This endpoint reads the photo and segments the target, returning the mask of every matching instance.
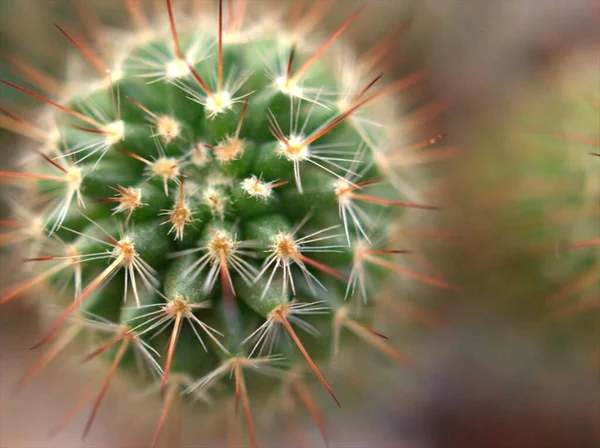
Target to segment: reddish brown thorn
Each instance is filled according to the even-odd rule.
[[[79,0],[70,0],[71,5],[75,10],[78,16],[81,23],[81,27],[86,33],[90,39],[94,40],[103,32],[103,27],[97,16],[89,6],[86,3]]]
[[[31,262],[50,261],[56,260],[62,258],[61,256],[47,256],[47,257],[27,258],[23,259],[22,262],[26,263]]]
[[[61,32],[92,66],[102,75],[106,74],[108,70],[106,66],[88,45],[78,41],[66,32],[65,30],[55,23],[55,27]]]
[[[284,145],[289,146],[289,142],[287,139],[279,129],[271,123],[269,123],[269,129],[271,133],[276,139],[284,144]]]
[[[315,268],[324,273],[340,280],[346,280],[345,276],[339,271],[305,256],[298,252],[293,255],[303,262],[310,265]]]
[[[381,74],[378,76],[372,81],[358,94],[354,97],[351,103],[353,103],[359,100],[383,77],[383,74]]]
[[[88,362],[99,355],[125,338],[128,334],[127,332],[123,332],[123,333],[109,341],[100,347],[84,357],[83,362]]]
[[[232,30],[234,18],[233,9],[233,0],[227,0],[227,13],[228,21],[227,30],[230,31]]]
[[[215,150],[218,148],[214,145],[204,144],[203,144],[203,146],[209,149],[214,151]]]
[[[93,397],[94,389],[90,386],[81,395],[78,400],[74,402],[56,424],[49,432],[49,436],[52,437],[56,436],[65,429],[75,416],[81,412],[85,406]]]
[[[433,145],[437,143],[443,139],[448,136],[448,133],[440,133],[432,137],[428,138],[414,144],[405,147],[404,150],[409,151],[415,151]]]
[[[136,25],[139,29],[144,29],[148,28],[148,22],[145,17],[143,11],[142,5],[140,4],[139,0],[125,0],[125,5],[128,11]]]
[[[235,373],[234,377],[235,391],[235,410],[236,414],[237,414],[239,410],[240,396],[240,377],[238,374],[239,365],[238,367],[237,364],[234,368]]]
[[[84,429],[82,437],[85,439],[95,419],[98,410],[108,389],[113,376],[115,374],[119,364],[125,353],[130,339],[124,339],[106,376],[105,380],[94,404],[90,415]]]
[[[297,71],[292,77],[292,81],[296,81],[302,76],[337,38],[356,20],[362,11],[366,7],[363,4],[318,48],[315,52]]]
[[[423,283],[438,287],[438,288],[451,290],[456,292],[456,289],[451,285],[442,280],[438,279],[422,274],[417,273],[402,266],[393,263],[383,259],[375,257],[367,256],[366,259],[371,262],[391,270],[400,274],[408,276],[413,278]]]
[[[248,106],[248,101],[246,100],[242,109],[238,123],[235,134],[236,138],[239,137],[239,136],[243,123],[246,113]]]
[[[174,55],[177,59],[182,60],[183,58],[181,50],[178,36],[175,23],[174,18],[172,7],[171,0],[166,0],[166,2],[168,13],[173,44],[174,51]]]
[[[281,182],[277,182],[272,185],[271,184],[271,188],[278,188],[286,185],[290,182],[288,181],[279,181]]]
[[[248,0],[239,0],[238,3],[238,7],[237,16],[236,20],[234,24],[234,28],[237,29],[242,28],[246,17],[248,6]]]
[[[27,383],[44,369],[58,354],[62,352],[75,337],[78,332],[71,329],[57,336],[56,342],[45,352],[38,359],[25,373],[19,380],[15,388],[18,391],[22,390]]]
[[[374,180],[369,180],[363,181],[354,185],[351,185],[344,189],[343,188],[343,193],[353,191],[364,187],[382,182],[383,181],[376,179],[372,179]]]
[[[157,115],[152,112],[146,107],[136,100],[129,96],[126,96],[127,101],[128,100],[137,107],[150,116],[155,120],[157,120]]]
[[[299,22],[301,18],[302,14],[303,6],[303,0],[295,0],[292,8],[290,14],[290,25],[293,26]]]
[[[286,73],[286,84],[289,80],[291,75],[293,64],[293,62],[297,46],[297,42],[294,41],[290,50],[290,54]]]
[[[420,71],[404,78],[396,81],[387,86],[383,87],[378,91],[372,94],[360,103],[365,104],[379,97],[395,93],[401,90],[417,83],[421,81],[427,77],[428,73],[424,71]]]
[[[212,91],[193,66],[186,60],[183,62],[185,62],[193,76],[200,86],[209,97],[214,97],[214,93]]]
[[[74,125],[76,126],[71,126],[74,128],[81,131],[89,133],[105,135],[109,133],[108,132],[104,130],[100,129],[95,129],[86,127],[78,126]]]
[[[181,435],[182,413],[182,409],[181,400],[177,400],[173,405],[171,418],[170,420],[168,437],[167,446],[174,447],[178,447],[182,446],[180,441]]]
[[[45,97],[22,87],[18,85],[4,79],[0,79],[0,82],[9,86],[37,99],[42,101],[55,107],[71,115],[96,127],[100,128],[104,127],[100,123],[72,109],[68,108]]]
[[[323,0],[311,2],[311,7],[305,16],[301,21],[299,15],[297,21],[293,22],[290,26],[295,27],[294,31],[305,36],[309,34],[314,28],[325,16],[334,4],[334,0]],[[301,7],[299,13],[301,13]]]
[[[389,340],[389,338],[381,333],[380,333],[375,330],[365,326],[363,326],[364,330],[372,334],[373,335],[385,340]]]
[[[106,280],[118,267],[121,263],[123,259],[121,255],[112,262],[99,276],[94,279],[76,299],[72,301],[69,305],[50,326],[41,340],[32,347],[31,350],[35,349],[47,343],[64,322],[77,308],[83,301],[88,296]]]
[[[221,255],[220,264],[221,269],[220,270],[221,285],[223,297],[226,304],[230,310],[237,310],[236,305],[235,298],[235,294],[232,288],[231,283],[231,278],[225,255]]]
[[[276,313],[285,329],[292,339],[319,380],[334,400],[339,407],[341,407],[341,405],[330,387],[322,374],[304,347],[302,343],[285,316],[282,311],[278,309]]]
[[[568,244],[565,246],[559,247],[558,250],[563,250],[578,249],[582,247],[598,246],[600,243],[600,238],[593,238],[593,239],[585,241],[581,241],[578,243]]]
[[[563,287],[558,291],[546,299],[546,301],[549,305],[557,303],[566,299],[574,295],[596,281],[598,277],[597,267],[593,265],[593,267],[585,271],[578,277]]]
[[[358,336],[386,355],[395,360],[401,364],[406,364],[410,361],[406,357],[383,341],[381,339],[387,339],[386,337],[375,331],[351,319],[345,319],[345,325]]]
[[[600,153],[591,153],[589,154],[595,156],[600,157]]]
[[[64,181],[65,179],[59,176],[53,175],[47,175],[32,173],[10,172],[0,172],[0,177],[15,178],[30,179],[43,180],[60,181]]]
[[[125,155],[129,157],[142,162],[145,164],[149,165],[151,163],[150,162],[141,156],[128,150],[127,150],[120,148],[119,151],[120,152]]]
[[[8,227],[19,228],[23,227],[23,225],[21,222],[14,220],[4,220],[0,219],[0,226]]]
[[[453,101],[450,97],[442,97],[423,106],[413,113],[404,121],[404,127],[407,131],[413,129],[430,121],[452,105]]]
[[[370,255],[374,255],[393,254],[402,254],[411,253],[411,251],[407,250],[367,250],[366,252]]]
[[[318,410],[317,406],[308,389],[302,381],[297,380],[294,385],[296,392],[300,400],[306,408],[321,435],[322,438],[326,446],[329,446],[329,442],[324,423],[322,418]]]
[[[357,103],[347,110],[341,115],[307,138],[303,143],[306,147],[332,130],[345,120],[356,111],[370,102],[384,95],[390,94],[409,86],[423,79],[425,76],[425,72],[420,72],[398,81],[390,85],[383,88]]]
[[[119,198],[99,198],[101,199],[96,199],[91,202],[98,203],[114,203],[121,202],[121,199]]]
[[[31,123],[23,120],[16,120],[6,115],[0,115],[0,128],[4,129],[11,132],[28,138],[43,144],[48,144],[48,134]]]
[[[174,354],[181,327],[182,322],[181,321],[183,316],[181,312],[177,312],[175,317],[175,321],[169,344],[166,361],[164,368],[164,373],[161,385],[161,396],[164,396],[166,389],[173,359]]]
[[[6,53],[2,53],[2,57],[6,58],[25,79],[38,88],[49,94],[55,94],[61,91],[62,87],[61,84],[49,75],[34,67],[15,56]]]
[[[70,260],[65,261],[65,262],[58,264],[52,268],[45,272],[22,284],[12,288],[9,293],[0,297],[0,306],[3,305],[21,295],[33,287],[41,283],[55,274],[59,272],[64,269],[71,264]]]
[[[219,8],[218,15],[219,13],[218,36],[218,86],[217,91],[220,92],[222,91],[223,77],[223,0],[219,0]]]
[[[156,447],[159,438],[167,418],[170,409],[175,399],[177,394],[177,390],[178,386],[176,382],[173,382],[171,385],[170,390],[165,399],[161,410],[161,414],[150,446],[153,448]]]
[[[66,169],[50,158],[50,157],[38,150],[36,152],[49,163],[56,168],[61,171],[65,174],[69,173]]]
[[[365,73],[371,71],[387,54],[394,43],[394,41],[404,33],[410,24],[410,19],[406,20],[389,33],[373,46],[362,58],[361,65]]]
[[[0,108],[0,112],[13,120],[19,122],[19,123],[23,123],[25,120],[21,117],[2,108]]]
[[[253,448],[257,448],[258,447],[254,425],[252,418],[249,400],[246,386],[245,381],[243,375],[242,367],[236,364],[234,372],[236,377],[236,382],[239,383],[239,390],[241,397],[246,423],[248,434],[250,441],[250,446]]]
[[[348,196],[354,199],[360,200],[371,203],[382,205],[393,206],[397,206],[406,208],[410,208],[430,210],[439,210],[439,207],[425,205],[393,200],[389,200],[361,194],[355,193],[349,193]]]

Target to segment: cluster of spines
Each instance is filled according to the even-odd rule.
[[[294,174],[286,179],[265,180],[254,173],[241,180],[239,203],[252,199],[252,207],[267,215],[273,189],[291,183],[283,199],[289,204],[308,198],[338,208],[344,231],[334,236],[331,232],[340,225],[324,227],[302,237],[296,235],[311,215],[302,215],[296,228],[276,227],[277,219],[256,224],[251,241],[237,241],[235,227],[227,224],[222,186],[229,179],[214,179],[201,198],[195,198],[197,175],[184,174],[187,165],[202,166],[210,151],[227,176],[243,172],[244,142],[240,135],[246,115],[255,114],[251,93],[235,96],[250,75],[245,74],[235,80],[224,76],[223,4],[219,1],[216,88],[211,89],[197,66],[205,56],[191,59],[182,51],[170,0],[166,1],[174,54],[161,73],[151,73],[150,83],[169,81],[203,106],[211,125],[224,127],[219,118],[239,103],[243,104],[234,129],[216,132],[226,136],[214,144],[199,142],[185,155],[176,157],[167,148],[187,130],[184,123],[170,115],[163,115],[132,97],[126,97],[130,104],[145,115],[157,153],[153,160],[123,144],[137,138],[122,118],[119,81],[124,74],[120,68],[109,72],[100,86],[111,91],[112,119],[93,101],[86,106],[74,97],[69,107],[7,80],[1,82],[47,103],[77,120],[49,135],[19,117],[6,115],[5,128],[48,143],[53,150],[39,153],[47,163],[38,173],[1,172],[2,177],[29,178],[52,183],[47,192],[40,186],[44,198],[56,196],[56,184],[64,185],[45,220],[32,230],[16,233],[10,242],[32,239],[43,242],[52,255],[29,257],[28,262],[56,262],[51,269],[11,289],[0,301],[4,304],[68,268],[74,268],[75,298],[60,314],[36,347],[54,341],[46,357],[29,372],[27,379],[49,361],[84,328],[112,332],[115,336],[85,358],[92,359],[110,348],[117,349],[85,430],[89,429],[114,373],[132,346],[160,379],[164,408],[153,443],[157,441],[168,410],[182,387],[189,393],[230,373],[235,379],[236,404],[241,400],[252,445],[256,444],[243,369],[250,367],[263,367],[282,360],[278,357],[254,352],[272,349],[277,328],[281,325],[332,397],[337,399],[291,324],[316,335],[317,330],[301,317],[329,312],[332,303],[288,301],[289,295],[297,296],[292,266],[298,267],[309,290],[314,291],[330,278],[347,281],[346,274],[307,253],[331,253],[351,247],[351,260],[340,260],[353,268],[334,315],[335,351],[339,350],[339,332],[345,327],[395,360],[404,362],[406,358],[387,344],[382,335],[355,319],[342,301],[358,292],[367,300],[366,263],[382,267],[441,288],[452,288],[446,282],[394,264],[387,257],[404,251],[373,247],[369,232],[378,224],[357,203],[429,209],[434,207],[365,194],[361,190],[381,183],[382,179],[362,180],[363,174],[389,170],[378,157],[357,172],[366,147],[376,152],[372,138],[360,118],[352,124],[364,140],[353,158],[336,157],[341,142],[327,145],[329,157],[314,143],[354,117],[368,103],[421,81],[423,74],[414,75],[371,93],[380,76],[355,93],[324,92],[342,99],[331,104],[338,110],[319,127],[304,135],[315,107],[331,111],[322,100],[323,89],[312,90],[303,86],[303,77],[339,35],[358,17],[358,10],[294,72],[293,68],[298,46],[292,42],[283,74],[271,74],[274,89],[291,103],[288,112],[269,112],[269,133],[274,139],[271,159],[258,159],[266,164],[288,162]],[[213,371],[196,382],[178,373],[170,376],[176,347],[185,325],[206,349],[202,334],[218,347],[220,363]],[[123,214],[128,228],[119,235],[90,217],[70,212],[74,199],[84,209],[83,187],[91,189],[104,182],[100,191],[117,193],[111,197],[95,198],[94,203],[115,203],[112,214]],[[139,185],[109,185],[94,173],[116,151],[145,165],[146,182]],[[132,290],[135,303],[122,310],[121,325],[96,315],[107,315],[108,304],[95,299],[107,294],[99,290],[121,271],[124,277],[123,301]],[[220,280],[222,318],[235,343],[222,344],[220,333],[197,317],[195,312],[209,306],[208,297]],[[248,304],[266,321],[241,341],[240,312],[235,301],[236,289],[245,283],[253,298]],[[168,267],[161,292],[158,272],[148,260],[163,256],[171,245],[155,237],[160,225],[170,225],[168,233],[185,248],[171,254],[182,259]],[[183,244],[187,229],[202,219],[195,216],[194,199],[209,208],[203,216],[213,223],[199,248]],[[155,360],[156,349],[141,337],[151,334],[153,338],[172,325],[163,368]],[[60,27],[60,31],[101,74],[106,75],[106,67],[90,48]],[[159,225],[134,225],[137,214],[148,207],[165,217]],[[306,191],[311,182],[302,177],[301,165],[314,165],[333,177],[324,184],[318,171],[307,170],[306,176],[314,180],[313,191]],[[322,430],[316,407],[304,387],[297,394]],[[89,280],[82,267],[99,259],[109,263]],[[244,259],[265,250],[269,253],[260,269]],[[413,145],[411,152],[436,143],[440,136]],[[289,132],[282,131],[278,113],[290,118]],[[138,291],[138,279],[154,295],[151,299]],[[300,123],[302,100],[310,104],[304,122]],[[132,1],[126,3],[138,20],[142,17]],[[73,242],[62,240],[65,231],[79,237]],[[281,288],[270,285],[281,270]],[[66,226],[75,226],[88,223],[85,233]],[[173,183],[177,186],[175,200],[168,200]],[[340,244],[313,244],[330,239],[340,240]],[[256,341],[249,354],[242,346],[251,341]],[[237,286],[231,271],[243,282]],[[181,79],[190,77],[192,88]],[[159,200],[160,186],[165,195]]]

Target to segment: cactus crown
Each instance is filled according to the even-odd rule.
[[[367,63],[337,68],[341,51],[336,38],[359,16],[357,10],[325,41],[313,44],[315,11],[309,11],[289,35],[267,22],[247,28],[242,10],[228,17],[220,1],[217,15],[183,19],[167,0],[168,26],[151,30],[132,4],[142,29],[120,41],[109,65],[67,30],[59,29],[100,74],[98,81],[75,84],[55,101],[10,81],[1,82],[51,105],[45,128],[7,118],[13,128],[40,142],[38,154],[27,161],[25,172],[2,172],[2,176],[31,181],[24,193],[32,207],[15,207],[20,241],[34,241],[28,260],[41,269],[33,279],[15,287],[1,299],[4,304],[39,283],[48,281],[57,289],[72,277],[71,294],[62,298],[63,309],[38,345],[61,342],[77,333],[90,330],[104,339],[87,359],[104,357],[112,364],[106,385],[116,370],[134,370],[141,359],[161,385],[165,412],[177,396],[203,392],[229,375],[235,376],[235,397],[241,397],[251,443],[256,444],[244,371],[250,368],[280,377],[293,373],[300,382],[298,366],[307,367],[337,401],[318,365],[325,354],[321,340],[301,335],[331,334],[336,352],[340,329],[345,327],[395,359],[403,358],[367,326],[371,301],[389,269],[441,288],[448,284],[402,268],[390,259],[399,251],[386,246],[391,225],[402,207],[430,208],[403,200],[391,181],[392,167],[386,155],[391,136],[374,109],[385,97],[421,80],[421,73],[382,87],[375,86],[380,77],[369,77],[370,68],[381,54],[379,47]],[[358,305],[351,313],[350,300]]]

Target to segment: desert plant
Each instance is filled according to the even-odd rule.
[[[122,372],[143,390],[160,390],[163,406],[152,444],[157,444],[169,411],[182,400],[191,407],[209,395],[232,398],[242,406],[250,445],[257,445],[248,391],[259,394],[285,385],[306,408],[324,434],[315,403],[303,377],[310,370],[335,401],[340,404],[321,369],[331,346],[338,353],[340,333],[344,327],[389,357],[404,363],[405,357],[368,324],[389,271],[440,288],[451,288],[446,282],[400,265],[395,259],[404,252],[388,240],[393,224],[402,217],[404,208],[435,209],[409,197],[418,189],[395,162],[437,142],[438,136],[397,149],[408,140],[396,134],[398,117],[392,96],[424,79],[424,73],[417,73],[380,87],[381,76],[372,73],[393,42],[389,36],[356,62],[338,39],[361,13],[355,10],[327,39],[318,39],[317,25],[331,2],[315,2],[304,14],[299,1],[287,18],[278,10],[248,26],[246,1],[218,3],[217,14],[192,6],[178,8],[168,0],[152,23],[137,0],[124,2],[136,26],[136,31],[107,33],[97,44],[112,50],[100,56],[91,44],[68,28],[57,24],[58,31],[77,49],[72,58],[84,60],[88,67],[64,70],[70,77],[57,93],[48,94],[49,77],[14,58],[12,63],[24,76],[21,82],[2,79],[2,83],[47,105],[36,122],[7,111],[0,119],[2,127],[37,142],[19,171],[0,171],[0,177],[15,181],[20,195],[10,195],[14,216],[4,221],[3,241],[17,244],[25,252],[29,278],[9,289],[0,299],[3,305],[45,283],[53,292],[39,302],[46,308],[50,299],[63,307],[35,347],[49,346],[47,353],[24,378],[28,379],[66,347],[90,333],[95,343],[85,360],[101,359],[109,365],[85,429],[87,434],[115,372]],[[304,339],[298,330],[314,335],[323,334],[319,339]],[[266,374],[261,378],[246,374],[251,371]],[[138,370],[150,370],[150,379]]]

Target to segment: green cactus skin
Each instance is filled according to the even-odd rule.
[[[390,269],[440,288],[449,288],[448,283],[399,267],[392,259],[399,251],[385,242],[393,223],[402,216],[402,208],[433,209],[403,198],[390,181],[399,177],[385,157],[392,138],[376,109],[390,110],[386,97],[422,80],[420,73],[383,87],[358,64],[336,70],[342,53],[337,37],[359,17],[355,11],[330,38],[314,45],[310,13],[288,34],[268,20],[251,27],[243,27],[243,12],[228,17],[220,1],[217,15],[183,16],[166,0],[167,26],[149,28],[136,2],[126,2],[142,29],[120,36],[110,60],[102,59],[65,29],[58,28],[100,75],[97,81],[74,82],[55,100],[37,93],[35,88],[2,79],[3,83],[50,105],[41,126],[3,116],[3,127],[36,140],[40,144],[21,172],[1,172],[2,176],[28,183],[15,210],[15,223],[27,222],[15,238],[29,244],[28,260],[34,271],[33,278],[15,286],[0,299],[0,303],[10,302],[38,284],[51,284],[62,308],[36,347],[48,344],[55,353],[87,332],[97,337],[86,359],[104,360],[110,367],[85,429],[87,433],[115,371],[128,373],[142,390],[160,384],[163,407],[152,445],[156,445],[172,403],[181,399],[196,407],[192,398],[235,396],[243,409],[250,446],[258,445],[250,409],[250,391],[273,390],[284,377],[326,436],[302,375],[310,370],[339,404],[321,369],[330,354],[326,334],[338,352],[341,329],[345,327],[399,363],[407,360],[369,326],[369,311]],[[138,374],[140,364],[152,373],[149,377]],[[352,303],[359,304],[360,314],[351,313]],[[245,375],[250,369],[267,376]]]

